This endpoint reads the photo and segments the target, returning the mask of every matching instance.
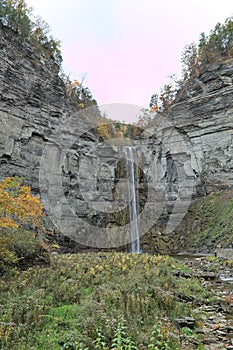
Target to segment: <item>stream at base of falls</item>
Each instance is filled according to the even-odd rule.
[[[200,312],[203,316],[203,326],[201,332],[203,332],[204,338],[204,350],[233,349],[233,266],[231,263],[228,267],[223,261],[209,257],[190,255],[187,254],[183,255],[177,255],[172,257],[178,259],[192,271],[189,277],[187,273],[187,278],[197,277],[204,287],[214,292],[216,297],[216,301],[212,303],[203,303],[202,305],[198,305],[195,311]]]

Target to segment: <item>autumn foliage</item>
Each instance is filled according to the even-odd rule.
[[[139,126],[129,124],[125,124],[118,121],[114,121],[106,119],[106,123],[100,123],[100,124],[96,129],[96,131],[100,138],[104,140],[117,139],[122,140],[131,139],[135,139],[135,137],[139,137],[141,133],[141,130]]]
[[[97,105],[96,101],[93,97],[91,92],[88,87],[84,87],[83,84],[83,80],[81,83],[77,80],[75,80],[71,81],[68,76],[64,75],[62,76],[65,86],[66,90],[66,94],[67,96],[78,110],[92,106]]]
[[[23,179],[19,177],[8,177],[0,182],[0,274],[15,266],[24,266],[34,264],[47,262],[47,252],[41,238],[37,237],[39,232],[41,233],[43,229],[43,207],[38,197],[31,194],[31,190],[29,186],[23,185]]]
[[[8,177],[0,182],[0,227],[7,228],[16,228],[28,226],[33,229],[37,229],[41,224],[43,216],[43,207],[38,197],[32,195],[30,187],[22,184],[23,179],[19,177]]]

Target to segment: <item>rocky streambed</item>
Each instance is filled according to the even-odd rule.
[[[192,271],[189,273],[183,273],[182,276],[188,279],[195,277],[211,292],[213,293],[213,297],[201,303],[196,302],[192,299],[192,303],[194,306],[194,312],[201,315],[201,320],[196,331],[202,335],[201,343],[204,346],[196,348],[208,350],[227,349],[233,349],[233,260],[229,261],[213,258],[215,257],[199,257],[189,256],[191,257],[178,256],[182,261]],[[187,327],[192,328],[192,320],[188,318],[182,319],[176,321],[184,326],[187,321]],[[190,302],[190,298],[187,298],[186,303]],[[184,299],[186,296],[180,296]],[[179,276],[179,272],[177,272],[177,276]]]

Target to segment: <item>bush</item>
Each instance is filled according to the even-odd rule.
[[[13,267],[17,267],[24,268],[31,266],[35,264],[47,264],[49,261],[49,254],[48,249],[42,240],[36,237],[34,233],[30,231],[26,231],[14,229],[6,229],[0,228],[0,273],[6,272],[8,270]]]

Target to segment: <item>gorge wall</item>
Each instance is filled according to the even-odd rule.
[[[5,29],[0,29],[0,130],[1,134],[0,143],[0,174],[1,178],[14,175],[23,176],[32,187],[34,192],[39,193],[38,181],[39,173],[40,158],[42,154],[43,145],[55,129],[61,119],[64,115],[68,114],[71,108],[65,96],[65,90],[64,85],[58,75],[58,68],[51,58],[39,51],[28,42],[22,42],[12,31]]]
[[[76,110],[66,96],[64,85],[58,74],[58,68],[49,55],[39,52],[28,42],[23,43],[11,33],[0,29],[0,178],[13,175],[23,176],[35,193],[50,191],[51,183],[55,183],[53,195],[53,207],[61,221],[70,216],[69,226],[74,226],[70,205],[78,216],[94,227],[90,238],[98,240],[95,227],[102,227],[113,230],[116,238],[121,235],[120,246],[128,244],[128,240],[123,238],[125,233],[123,227],[129,221],[129,210],[122,205],[114,214],[111,210],[104,213],[105,204],[111,204],[117,195],[120,184],[124,187],[120,194],[125,193],[126,188],[121,180],[124,178],[124,165],[120,164],[118,158],[120,145],[108,143],[95,147],[101,140],[94,127],[98,125],[96,108],[90,118],[95,118],[89,124],[80,111],[75,116],[75,122],[72,129],[65,123]],[[139,180],[138,184],[140,212],[142,212],[141,229],[147,232],[141,239],[142,249],[146,251],[159,252],[177,252],[188,248],[194,224],[198,219],[192,209],[195,204],[213,192],[223,190],[228,191],[233,185],[233,161],[232,157],[233,123],[233,60],[227,60],[207,67],[196,77],[192,78],[178,95],[175,102],[166,114],[157,118],[132,144],[138,149],[140,160],[137,168]],[[93,198],[91,209],[80,191],[80,166],[84,166],[82,175],[84,179],[90,169],[99,167],[96,203],[101,198],[103,205],[102,211],[96,207]],[[42,181],[45,187],[39,185],[42,155],[47,146],[56,153],[54,160],[60,168],[62,174],[58,179],[52,161],[42,174]],[[86,242],[87,228],[84,223],[80,230],[80,234]],[[93,188],[83,188],[87,200]],[[56,188],[57,180],[63,188],[62,193]],[[68,147],[64,156],[64,145]],[[52,174],[51,182],[46,179]],[[94,156],[90,153],[95,149]],[[60,196],[65,197],[64,203]]]
[[[216,224],[216,219],[221,216],[229,205],[229,213],[232,213],[231,198],[231,189],[233,185],[233,58],[204,67],[200,72],[199,76],[193,77],[180,92],[165,117],[171,122],[171,126],[165,126],[162,132],[166,133],[169,128],[176,131],[184,142],[182,146],[175,139],[164,149],[163,162],[163,170],[168,182],[169,172],[169,163],[171,166],[171,159],[179,168],[179,161],[185,163],[185,156],[190,155],[190,166],[193,172],[193,191],[191,205],[184,218],[171,234],[165,235],[166,222],[151,229],[148,235],[144,237],[145,243],[152,245],[153,240],[156,250],[175,251],[192,249],[195,244],[195,234],[198,240],[197,249],[208,249],[221,240],[226,243],[230,243],[232,239],[232,225],[225,223],[226,228],[224,230],[224,222],[216,235],[209,239],[208,247],[204,244],[204,240],[199,240],[201,232],[208,236],[215,230],[212,226]],[[190,183],[190,177],[180,178],[170,169],[170,177],[173,188],[180,182],[184,188]],[[209,194],[219,191],[225,191],[225,195],[218,197],[217,201]],[[158,127],[156,119],[151,126],[151,134],[156,134]],[[178,191],[173,191],[174,199],[179,198]],[[166,158],[170,151],[172,155],[170,162]],[[179,211],[184,210],[181,206],[174,215],[179,216]],[[212,225],[209,218],[205,216],[212,216]],[[183,173],[188,172],[183,169]],[[209,207],[209,212],[205,207]]]
[[[187,84],[184,91],[170,110],[168,116],[181,133],[186,134],[192,145],[198,164],[199,174],[201,177],[201,184],[204,194],[208,194],[212,191],[227,188],[233,186],[233,161],[232,157],[233,137],[233,58],[222,62],[218,62],[202,69],[199,77],[194,77],[191,82]]]

